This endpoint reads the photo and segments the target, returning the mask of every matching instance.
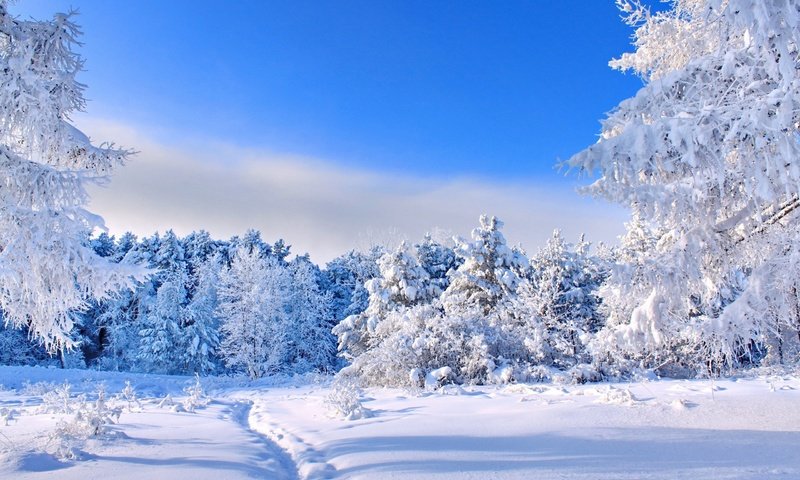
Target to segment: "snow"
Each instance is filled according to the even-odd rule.
[[[499,387],[444,386],[434,391],[372,388],[360,392],[360,400],[372,416],[348,421],[332,413],[328,398],[333,390],[328,379],[316,377],[251,382],[232,378],[201,378],[209,402],[192,413],[161,404],[168,394],[179,404],[187,400],[185,388],[195,381],[187,377],[21,367],[0,367],[0,409],[17,411],[7,425],[0,424],[0,478],[32,479],[57,477],[64,480],[92,478],[270,478],[279,479],[346,478],[350,479],[471,478],[661,479],[672,478],[734,479],[797,478],[800,473],[800,410],[800,376],[771,374],[716,380],[656,380],[625,384],[515,384]],[[119,421],[102,436],[87,439],[78,450],[77,459],[58,459],[52,449],[54,426],[70,415],[44,412],[42,395],[68,380],[73,395],[85,394],[90,400],[98,385],[105,385],[109,402],[123,408]],[[135,390],[141,406],[113,399],[123,391],[128,380]]]

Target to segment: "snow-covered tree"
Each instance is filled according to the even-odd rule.
[[[426,234],[424,238],[423,242],[415,245],[416,254],[420,265],[425,269],[429,276],[432,285],[438,290],[437,295],[444,291],[449,285],[450,279],[448,275],[451,270],[454,270],[460,266],[460,261],[452,248],[434,240],[430,234]]]
[[[325,266],[324,279],[325,290],[331,292],[331,307],[335,321],[339,322],[352,315],[356,315],[364,311],[369,303],[369,293],[364,286],[366,283],[379,275],[378,260],[383,254],[382,250],[377,248],[365,253],[353,250],[333,259]]]
[[[780,344],[770,340],[781,327],[798,330],[794,282],[798,275],[798,214],[800,210],[800,147],[797,136],[800,123],[800,55],[800,11],[795,3],[781,0],[675,0],[667,10],[653,14],[635,1],[618,1],[635,31],[635,51],[612,62],[612,67],[633,71],[644,77],[646,84],[633,98],[623,101],[604,122],[600,141],[570,159],[570,164],[600,175],[588,191],[628,206],[659,233],[639,275],[648,292],[621,326],[616,326],[617,337],[645,351],[658,351],[679,337],[711,368],[734,365],[757,344]]]
[[[520,334],[521,322],[507,314],[527,265],[527,259],[521,250],[508,248],[501,232],[502,222],[492,217],[482,216],[480,227],[473,231],[472,242],[458,240],[456,252],[460,266],[449,274],[451,281],[448,288],[437,298],[438,289],[405,244],[395,251],[380,258],[381,276],[368,283],[370,304],[363,314],[349,317],[334,329],[339,337],[340,348],[352,362],[341,374],[359,377],[362,382],[370,384],[401,386],[416,385],[433,372],[447,372],[447,381],[478,383],[510,381],[512,367],[529,361]]]
[[[221,265],[221,260],[215,257],[209,257],[195,269],[194,275],[196,279],[191,298],[185,308],[185,317],[180,345],[181,351],[181,361],[184,371],[202,374],[210,373],[216,370],[218,366],[218,360],[217,355],[220,341],[219,334],[219,320],[216,315],[217,303],[217,287]]]
[[[429,275],[419,264],[414,254],[406,242],[402,242],[396,250],[385,254],[378,260],[379,276],[366,282],[365,287],[369,294],[369,304],[363,312],[349,316],[334,328],[334,332],[339,338],[339,349],[346,358],[352,358],[380,343],[381,339],[375,336],[376,327],[393,311],[402,310],[420,304],[428,303],[439,293],[436,287],[431,284]]]
[[[139,334],[141,338],[138,359],[145,367],[147,371],[167,374],[182,373],[181,364],[181,358],[184,336],[184,327],[187,320],[186,315],[187,294],[186,289],[187,278],[185,272],[179,270],[170,272],[156,291],[155,300],[151,308],[140,327]]]
[[[589,253],[589,244],[582,239],[575,247],[564,240],[557,229],[544,248],[531,259],[531,278],[519,289],[515,308],[521,309],[526,316],[538,319],[545,330],[549,362],[561,368],[590,361],[585,348],[593,334],[597,332],[604,322],[599,309],[600,302],[596,292],[605,278],[605,270],[601,263]]]
[[[331,310],[330,293],[324,291],[320,288],[321,272],[306,256],[301,256],[292,261],[289,266],[292,277],[290,311],[291,341],[293,349],[291,364],[293,371],[302,372],[314,370],[325,371],[333,367],[336,355],[336,342],[331,330],[335,326]]]
[[[285,367],[289,352],[288,311],[290,277],[287,273],[287,269],[271,257],[263,258],[257,249],[240,248],[233,257],[230,268],[221,270],[219,278],[217,315],[222,321],[220,329],[222,336],[220,354],[229,367],[243,369],[252,379],[282,371]]]
[[[508,247],[501,231],[503,224],[498,218],[481,215],[480,226],[472,231],[472,242],[457,238],[456,253],[463,261],[462,265],[451,274],[450,284],[441,299],[447,315],[464,316],[487,316],[504,297],[515,292],[520,280],[520,275],[528,266],[528,260],[522,252]]]
[[[114,251],[111,257],[113,261],[118,263],[122,261],[131,249],[135,247],[137,243],[137,236],[129,232],[125,232],[117,241],[115,245]]]
[[[15,328],[0,321],[0,365],[27,365],[31,366],[38,365],[55,365],[57,362],[55,358],[49,355],[43,347],[37,343],[31,343],[27,328]]]
[[[173,231],[169,229],[158,243],[158,248],[152,258],[152,267],[159,269],[153,280],[155,291],[155,298],[140,327],[141,342],[138,357],[147,370],[162,373],[182,373],[181,360],[184,335],[183,329],[188,321],[186,309],[189,299],[187,288],[189,281],[183,246]]]
[[[88,299],[106,297],[109,293],[131,286],[131,275],[142,275],[138,268],[116,265],[96,255],[85,240],[89,232],[102,226],[102,219],[84,209],[88,199],[86,184],[103,182],[115,166],[124,162],[132,152],[109,145],[94,146],[85,135],[70,124],[70,114],[84,109],[83,85],[75,80],[84,62],[75,50],[80,32],[71,14],[58,14],[50,21],[22,20],[11,15],[6,0],[0,2],[0,175],[4,187],[0,192],[0,304],[6,324],[28,327],[32,336],[42,342],[51,351],[74,345],[69,335],[74,323],[73,313],[84,308]]]

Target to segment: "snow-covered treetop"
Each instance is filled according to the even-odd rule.
[[[617,68],[633,70],[650,81],[635,97],[623,102],[604,122],[601,141],[570,159],[570,164],[602,175],[590,191],[615,201],[626,203],[660,221],[708,226],[715,231],[737,230],[736,237],[746,236],[766,217],[771,217],[796,200],[800,187],[798,128],[800,101],[798,50],[800,39],[798,3],[777,0],[679,0],[669,11],[652,14],[634,2],[620,2],[630,21],[639,25],[635,38],[637,50],[611,63]]]
[[[503,222],[493,216],[481,215],[480,226],[472,231],[472,242],[456,237],[456,254],[463,259],[463,264],[456,270],[451,273],[451,283],[443,295],[443,305],[448,313],[464,312],[474,309],[486,315],[502,296],[515,292],[520,280],[519,273],[528,267],[528,261],[523,252],[508,247],[501,231]]]
[[[380,276],[367,282],[367,289],[373,299],[379,300],[391,309],[401,306],[406,307],[429,300],[437,293],[431,285],[429,274],[420,265],[407,242],[403,241],[397,249],[382,256],[378,261]],[[369,311],[373,306],[371,301]]]

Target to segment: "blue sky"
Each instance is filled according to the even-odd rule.
[[[79,9],[86,70],[80,78],[87,86],[89,124],[95,127],[91,134],[119,133],[122,124],[137,132],[116,141],[133,141],[146,161],[151,154],[139,144],[177,149],[188,158],[201,156],[215,167],[242,163],[242,153],[232,154],[230,149],[247,149],[285,158],[292,155],[350,171],[368,172],[423,181],[484,181],[501,190],[505,184],[573,187],[578,181],[555,170],[554,165],[595,141],[602,115],[623,99],[632,96],[641,85],[639,78],[610,70],[608,60],[630,49],[630,28],[622,24],[613,2],[592,0],[526,1],[250,1],[224,2],[169,0],[27,0],[11,7],[18,15],[44,18],[72,7]],[[112,122],[117,128],[101,128],[96,119]],[[213,155],[207,145],[226,145]],[[372,228],[367,218],[359,227]]]

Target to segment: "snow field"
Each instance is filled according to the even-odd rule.
[[[381,389],[369,389],[363,403],[374,413],[371,418],[346,422],[326,416],[325,390],[303,387],[289,394],[279,389],[255,394],[259,413],[250,418],[255,430],[270,432],[270,437],[293,456],[297,464],[326,462],[337,478],[363,479],[434,478],[485,479],[489,478],[650,479],[696,478],[713,479],[797,478],[800,473],[800,456],[794,446],[800,439],[800,415],[797,411],[799,380],[793,377],[715,381],[661,381],[631,384],[568,386],[540,385],[514,385],[498,388],[471,388],[447,387],[436,393]],[[329,478],[312,470],[300,478]]]
[[[436,391],[367,388],[359,397],[371,417],[347,421],[334,414],[328,399],[332,389],[326,382],[265,380],[257,382],[214,378],[202,379],[206,392],[192,413],[186,411],[194,378],[0,366],[0,412],[14,411],[7,423],[0,417],[0,478],[26,479],[151,478],[380,479],[428,478],[489,479],[557,478],[564,479],[791,479],[800,477],[800,454],[795,446],[800,442],[800,378],[796,375],[767,375],[719,380],[659,380],[625,384],[519,384],[496,387],[445,386]],[[122,408],[119,420],[100,436],[88,438],[77,446],[75,459],[63,459],[54,454],[53,434],[59,421],[70,421],[71,415],[47,410],[46,394],[60,388],[66,378],[70,383],[72,399],[84,394],[90,404],[99,385],[105,385],[109,406]],[[136,391],[136,400],[122,398],[127,380]]]

